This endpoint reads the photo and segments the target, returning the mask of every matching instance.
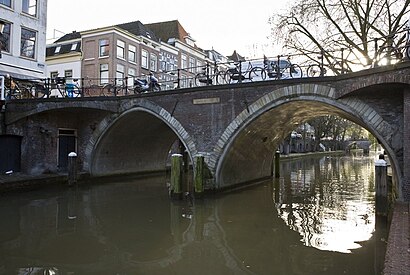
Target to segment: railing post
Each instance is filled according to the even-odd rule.
[[[281,78],[280,65],[280,55],[278,55],[277,58],[277,65],[276,67],[277,79],[280,79]]]
[[[377,61],[378,57],[378,38],[375,38],[374,41],[374,58],[373,63],[374,67],[378,66],[378,59]]]
[[[344,48],[342,48],[341,51],[341,74],[344,74]]]
[[[178,67],[177,72],[177,87],[175,88],[179,89],[180,87],[180,79],[181,81],[180,76],[180,70]]]
[[[51,78],[47,78],[44,80],[45,82],[46,98],[49,98],[51,91]],[[37,98],[38,96],[38,91],[36,96]]]
[[[325,51],[321,50],[320,57],[320,77],[323,77],[324,75],[324,52]]]
[[[82,76],[80,79],[80,96],[83,97],[84,97],[84,79]]]
[[[206,65],[206,77],[207,81],[206,79],[206,84],[207,86],[210,85],[209,69],[209,62],[207,62]]]

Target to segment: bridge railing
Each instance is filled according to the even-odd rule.
[[[365,43],[373,45],[373,57],[364,58],[355,48],[344,48],[306,52],[302,54],[283,54],[255,59],[246,59],[224,62],[208,62],[195,66],[185,66],[172,70],[160,70],[153,72],[159,86],[150,86],[150,77],[148,73],[136,76],[131,75],[112,78],[88,78],[56,77],[52,78],[17,80],[10,77],[5,77],[5,96],[6,100],[29,98],[95,97],[108,96],[124,96],[156,91],[163,91],[212,85],[222,85],[256,81],[319,77],[342,74],[360,70],[402,62],[410,61],[410,29],[407,28],[393,36],[379,37]],[[141,83],[145,83],[146,87],[141,87]]]

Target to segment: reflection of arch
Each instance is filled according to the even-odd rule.
[[[317,116],[328,114],[335,114],[346,118],[365,128],[378,138],[392,157],[392,162],[398,175],[400,172],[397,159],[391,146],[390,147],[392,137],[399,129],[386,123],[376,110],[356,97],[351,97],[344,99],[336,99],[334,88],[327,86],[315,84],[300,84],[295,86],[279,88],[260,98],[237,116],[226,129],[215,146],[208,163],[210,170],[215,174],[216,182],[221,186],[241,183],[245,181],[271,176],[272,156],[279,143],[287,133],[294,129],[298,123]],[[263,159],[257,164],[255,158],[250,160],[246,159],[255,155]],[[238,173],[237,177],[230,177],[226,181],[223,177],[228,174]],[[241,173],[242,169],[253,175],[247,178],[245,174]],[[236,168],[228,162],[234,159],[238,160],[235,164]],[[261,149],[257,150],[259,145]]]
[[[98,163],[106,156],[104,154],[109,154],[114,157],[114,151],[120,143],[127,143],[132,148],[133,140],[148,134],[152,135],[146,139],[154,144],[154,139],[161,140],[161,134],[164,135],[163,139],[166,144],[160,144],[163,153],[167,155],[171,144],[178,138],[184,145],[191,159],[197,152],[196,147],[193,140],[181,124],[164,109],[156,105],[149,101],[141,99],[127,101],[119,108],[120,114],[112,114],[101,121],[94,132],[89,142],[85,151],[85,158],[84,169],[89,171],[93,174],[106,174],[101,169],[108,169],[107,164],[113,164],[117,168],[116,172],[125,173],[130,172],[129,167],[121,171],[116,163],[110,163],[107,159],[105,164],[99,167]],[[149,166],[143,167],[144,171],[152,171],[159,168],[158,166]],[[133,128],[132,126],[137,119],[140,123],[139,126],[146,126],[139,129]],[[106,141],[112,137],[122,137],[122,139],[115,141]],[[122,160],[125,166],[127,161],[136,161],[131,159]],[[139,143],[140,149],[147,144]],[[138,149],[138,148],[133,151],[129,151],[130,155]],[[151,132],[145,129],[151,127]],[[101,148],[104,147],[104,153]],[[148,150],[154,148],[145,148]],[[154,149],[152,154],[155,154]],[[158,129],[153,128],[158,127]]]

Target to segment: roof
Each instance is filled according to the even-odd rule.
[[[80,39],[81,37],[81,33],[76,31],[72,31],[74,32],[66,34],[65,35],[55,41],[54,43],[58,43],[71,40]]]
[[[135,35],[139,36],[143,36],[150,39],[158,42],[159,41],[158,37],[155,32],[154,32],[148,27],[139,21],[132,21],[134,22],[130,22],[117,25],[116,26],[129,32]]]
[[[231,60],[236,62],[241,61],[245,61],[245,57],[242,56],[237,53],[235,49],[233,53],[231,56],[227,56],[227,58],[229,58]]]
[[[74,42],[65,44],[61,44],[55,45],[56,44],[49,45],[47,46],[46,51],[46,57],[54,56],[64,54],[75,52],[81,52],[81,43],[80,41],[76,41]],[[56,48],[59,47],[60,47],[59,51],[57,52],[56,53]],[[73,46],[74,44],[76,44],[74,49]]]
[[[189,36],[189,34],[182,26],[177,19],[172,21],[160,22],[157,23],[145,24],[148,28],[155,32],[155,33],[162,41],[166,42],[171,38],[179,39],[181,41],[185,42],[185,37]]]

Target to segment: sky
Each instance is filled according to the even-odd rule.
[[[247,57],[261,57],[265,54],[270,57],[277,53],[270,38],[270,26],[268,22],[270,15],[282,9],[289,0],[260,0],[256,1],[242,0],[158,0],[151,1],[131,0],[72,0],[68,1],[54,0],[48,0],[47,37],[47,43],[52,43],[56,38],[73,31],[81,31],[139,20],[144,24],[174,20],[178,20],[189,34],[195,39],[198,46],[204,49],[214,49],[224,55],[231,55],[235,49],[240,54]]]

